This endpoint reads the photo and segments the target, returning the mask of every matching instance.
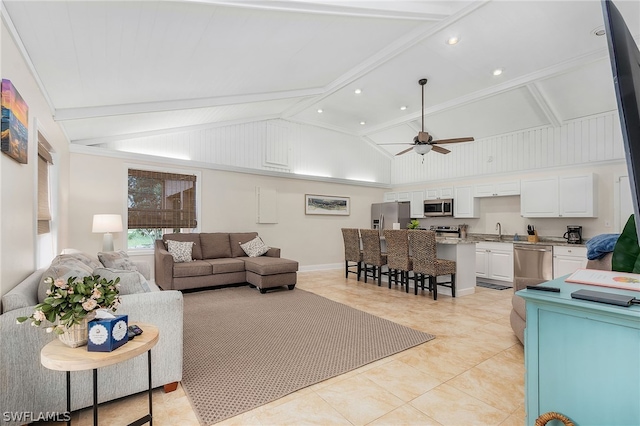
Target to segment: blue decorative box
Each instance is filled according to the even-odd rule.
[[[128,341],[128,315],[115,315],[115,318],[95,319],[89,322],[87,351],[110,352],[123,345]]]

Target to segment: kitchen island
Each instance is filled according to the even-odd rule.
[[[436,237],[437,247],[437,257],[441,259],[452,260],[456,262],[456,297],[464,296],[475,293],[476,282],[475,263],[476,250],[475,249],[476,241],[471,239],[465,239],[450,237]],[[438,295],[444,295],[451,296],[451,289],[443,286],[438,286]],[[383,252],[386,251],[386,243],[384,237],[381,237],[381,248]],[[437,278],[439,282],[444,282],[449,281],[449,276],[445,275]],[[414,284],[411,280],[410,287]],[[386,276],[382,279],[387,279]]]
[[[471,240],[447,237],[437,237],[437,254],[438,258],[456,261],[456,297],[463,296],[475,293],[476,282],[475,261],[476,252],[475,247],[476,242]],[[440,286],[438,289],[438,295],[447,295],[451,296],[451,289]],[[448,276],[438,277],[438,281],[448,281]]]

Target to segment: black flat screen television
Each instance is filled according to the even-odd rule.
[[[602,0],[602,4],[611,65],[623,140],[635,217],[636,231],[640,240],[640,183],[640,52],[638,47],[620,12],[610,0]]]

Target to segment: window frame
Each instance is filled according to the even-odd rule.
[[[202,172],[198,170],[159,166],[154,166],[145,164],[131,163],[125,163],[123,172],[124,174],[124,205],[122,214],[123,218],[125,245],[127,253],[139,255],[148,254],[153,254],[155,248],[130,248],[128,240],[129,231],[128,208],[128,183],[129,169],[133,169],[161,173],[171,173],[176,174],[191,175],[196,177],[195,193],[196,205],[196,220],[197,224],[196,228],[192,228],[194,233],[199,233],[201,228],[202,188]]]

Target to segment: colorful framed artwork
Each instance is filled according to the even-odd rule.
[[[0,142],[1,151],[20,163],[27,164],[28,160],[28,107],[9,79],[2,79],[1,84],[1,103],[2,115],[0,127],[1,131]]]
[[[305,194],[305,214],[314,215],[350,215],[350,197],[343,197]]]

